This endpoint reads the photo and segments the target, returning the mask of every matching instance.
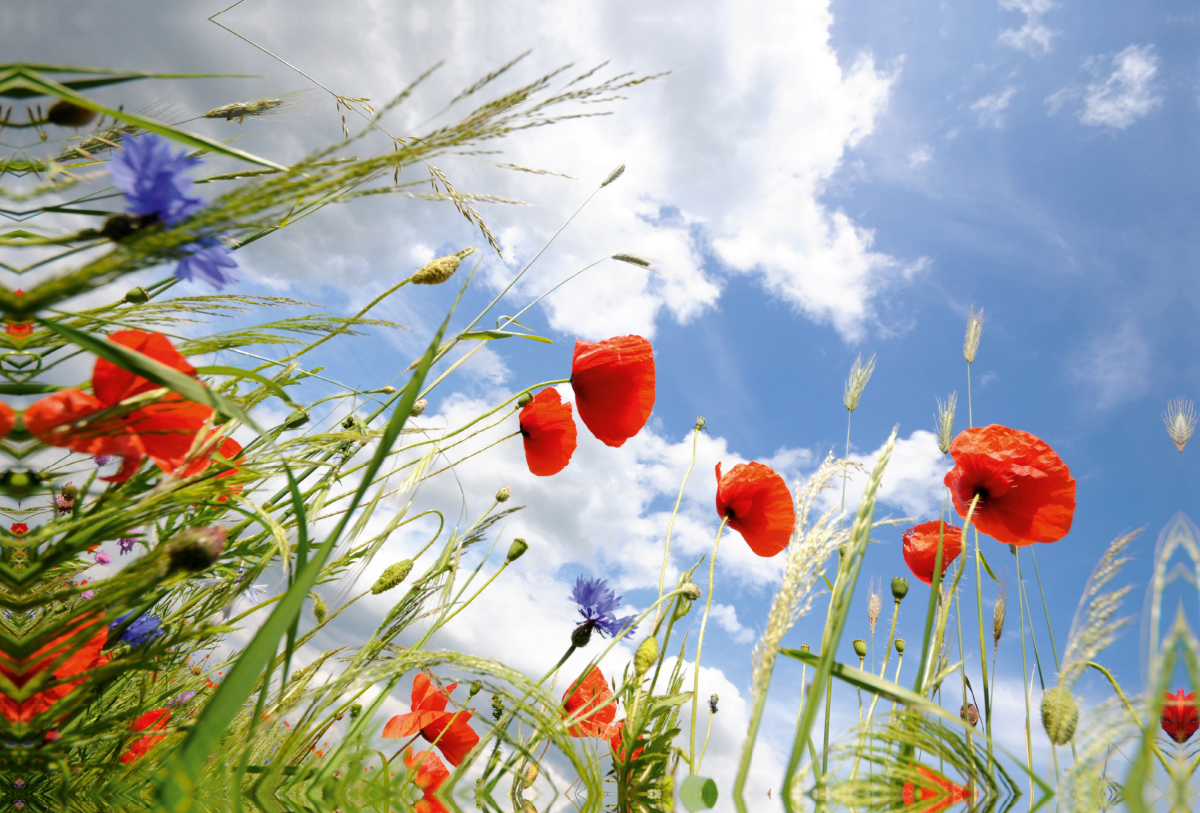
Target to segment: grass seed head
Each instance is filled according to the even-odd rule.
[[[1182,398],[1177,398],[1168,402],[1168,406],[1163,418],[1168,434],[1181,454],[1190,439],[1197,425],[1197,415],[1194,409],[1192,401]]]
[[[371,589],[372,594],[378,595],[399,585],[410,573],[413,567],[413,560],[404,560],[387,567]]]
[[[994,606],[992,631],[993,635],[994,647],[998,647],[998,643],[1002,636],[1006,615],[1006,603],[1007,585],[1002,583],[998,589],[997,599]]]
[[[875,580],[873,578],[869,589],[868,606],[868,617],[871,637],[873,638],[878,620],[880,616],[882,608],[881,584]]]
[[[943,454],[947,454],[954,436],[953,430],[957,399],[957,393],[952,391],[944,403],[941,399],[937,399],[938,410],[935,429],[938,439],[938,447]]]
[[[327,608],[325,602],[319,595],[314,593],[312,596],[312,608],[314,616],[319,624],[324,624],[327,614]]]
[[[601,185],[602,188],[610,184],[619,178],[625,171],[626,165],[622,163],[612,171],[610,173]]]
[[[847,410],[851,413],[855,411],[864,390],[875,369],[876,358],[873,354],[864,365],[861,353],[853,363],[845,385],[844,404]]]
[[[1044,729],[1052,742],[1057,745],[1064,745],[1071,741],[1074,735],[1079,717],[1078,705],[1068,688],[1060,685],[1047,690],[1043,696],[1041,706],[1041,716]]]
[[[658,641],[654,636],[650,636],[640,644],[635,654],[634,664],[636,673],[639,677],[643,676],[658,659],[659,651]]]
[[[978,349],[982,331],[983,319],[983,308],[976,314],[972,304],[969,316],[967,330],[965,335],[963,348],[964,356],[968,364],[972,364],[975,359]]]
[[[428,285],[437,285],[445,282],[450,279],[460,266],[462,260],[474,252],[475,247],[470,247],[454,254],[436,259],[428,263],[412,275],[410,279],[413,284]]]

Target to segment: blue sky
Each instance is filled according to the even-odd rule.
[[[443,166],[466,189],[528,200],[533,206],[483,210],[506,250],[503,263],[488,254],[465,311],[474,313],[617,163],[628,162],[627,175],[599,195],[497,312],[508,313],[595,258],[623,250],[654,258],[658,275],[610,263],[566,287],[525,323],[557,341],[550,347],[514,342],[494,348],[434,400],[431,420],[452,420],[533,382],[567,376],[572,340],[635,332],[652,337],[660,375],[656,409],[644,437],[617,452],[585,442],[561,482],[532,482],[514,446],[489,453],[466,481],[470,514],[505,483],[530,507],[507,529],[541,541],[495,608],[564,616],[498,643],[467,627],[442,642],[503,658],[557,653],[571,613],[564,590],[580,571],[608,577],[640,608],[651,602],[665,521],[690,450],[689,427],[702,414],[710,426],[682,515],[676,567],[701,555],[715,531],[712,462],[757,459],[801,479],[845,439],[842,384],[856,354],[877,354],[878,368],[853,419],[852,451],[869,460],[896,424],[906,445],[885,485],[883,513],[931,520],[940,499],[941,456],[931,445],[935,398],[959,392],[958,428],[966,427],[966,366],[960,349],[969,306],[984,307],[983,341],[973,372],[975,424],[1000,423],[1033,432],[1057,449],[1078,481],[1078,510],[1070,536],[1036,551],[1060,655],[1087,575],[1111,538],[1145,526],[1122,577],[1139,586],[1127,610],[1138,612],[1158,532],[1196,490],[1192,449],[1177,453],[1160,421],[1168,398],[1195,395],[1196,132],[1200,78],[1196,14],[1184,3],[851,3],[542,3],[415,3],[333,15],[257,2],[224,19],[346,95],[385,98],[439,58],[448,64],[394,121],[397,128],[413,127],[474,78],[532,46],[512,80],[530,78],[571,59],[586,67],[611,58],[614,71],[671,72],[613,108],[614,115],[518,135],[500,158],[573,175],[577,181],[507,172],[465,157]],[[371,200],[323,213],[244,252],[245,291],[292,295],[347,312],[433,256],[483,242],[449,208],[411,201]],[[85,14],[54,38],[42,19],[5,10],[6,23],[27,33],[25,59],[110,64],[124,52],[138,69],[254,72],[264,79],[137,87],[121,98],[144,104],[171,89],[189,111],[253,94],[305,87],[306,81],[205,21],[207,13],[139,12],[136,26]],[[704,660],[730,701],[720,721],[715,773],[727,772],[743,729],[750,660],[779,573],[723,541],[715,598],[725,623],[710,627]],[[354,340],[322,360],[346,383],[380,387],[422,348],[451,292],[416,290],[381,314],[411,326],[413,333]],[[285,158],[339,133],[333,105],[319,94],[297,117],[254,124],[238,146]],[[877,533],[841,659],[851,661],[849,639],[865,635],[865,577],[904,575],[897,527]],[[1141,684],[1137,624],[1110,649],[1106,660],[1127,689]],[[1000,656],[1000,679],[1020,686],[1015,587]],[[899,635],[915,642],[928,589],[916,583],[901,613]],[[759,784],[770,788],[788,731],[766,730]],[[771,709],[793,716],[797,671],[781,663]],[[823,598],[787,641],[817,644]],[[985,539],[988,561],[1016,577],[1006,549]],[[1039,647],[1049,663],[1037,585],[1032,582]],[[1105,698],[1104,687],[1086,677],[1077,690],[1091,701]],[[428,500],[454,502],[458,490],[430,487]],[[964,629],[974,628],[973,587],[965,595]],[[198,129],[228,137],[233,126],[200,121]],[[1023,735],[1015,729],[996,733],[1015,748]],[[847,698],[838,720],[849,724],[854,710]]]

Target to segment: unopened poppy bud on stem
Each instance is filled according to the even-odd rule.
[[[457,270],[463,259],[476,251],[474,247],[470,247],[454,254],[436,259],[428,263],[412,275],[410,279],[413,284],[432,285],[440,284],[450,279]]]
[[[506,563],[511,563],[523,556],[528,549],[528,544],[524,539],[516,538],[511,545],[506,558]]]
[[[218,559],[226,541],[227,531],[225,527],[190,528],[181,532],[172,539],[168,547],[168,558],[169,566],[172,571],[199,572],[207,569]]]
[[[862,639],[854,639],[852,643],[855,653],[861,658],[865,657],[867,649],[867,642]]]
[[[891,579],[891,591],[895,601],[899,602],[905,598],[909,590],[909,584],[906,579],[899,577]]]
[[[404,560],[387,567],[371,589],[372,594],[379,594],[393,588],[403,582],[412,570],[413,564],[412,560]]]
[[[646,673],[658,658],[659,652],[659,646],[657,640],[653,635],[642,642],[639,646],[635,654],[634,664],[636,674],[640,677]]]
[[[136,305],[145,303],[149,301],[150,297],[149,293],[143,288],[139,286],[132,289],[124,295],[123,302]]]
[[[469,696],[473,697],[481,691],[483,687],[482,681],[477,679],[471,682],[469,692]]]
[[[511,491],[510,487],[506,486],[501,488],[496,492],[495,499],[498,502],[502,503],[507,501],[511,495]]]
[[[905,648],[905,639],[896,639],[894,643],[897,653],[903,655]]]
[[[532,402],[534,397],[531,392],[526,391],[520,394],[517,399],[517,405],[522,408]]]

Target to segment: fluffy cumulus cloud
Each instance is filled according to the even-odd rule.
[[[1043,17],[1056,6],[1051,0],[1000,0],[1000,7],[1005,10],[1023,14],[1025,18],[1023,24],[1018,27],[1005,29],[999,36],[999,41],[1005,45],[1030,54],[1045,54],[1051,50],[1053,37],[1057,34],[1044,23]]]

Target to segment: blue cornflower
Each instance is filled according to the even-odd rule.
[[[138,540],[135,538],[121,538],[117,540],[118,542],[120,555],[124,555],[131,552],[134,548]]]
[[[215,238],[207,238],[198,242],[187,244],[183,250],[190,253],[179,261],[174,273],[175,277],[182,281],[190,281],[197,277],[207,282],[219,290],[227,284],[239,281],[231,273],[239,267],[233,258],[231,250]]]
[[[579,611],[584,620],[578,623],[574,638],[577,646],[585,646],[593,629],[599,630],[602,636],[614,636],[620,633],[628,626],[632,632],[634,628],[632,624],[634,615],[618,619],[613,612],[619,607],[622,598],[609,589],[604,579],[586,579],[580,575],[572,591],[571,598],[578,606]]]
[[[122,641],[134,646],[149,642],[164,634],[163,630],[159,629],[162,620],[152,614],[143,614],[133,621],[120,637]],[[108,625],[111,630],[124,622],[131,614],[127,613]]]
[[[197,211],[205,203],[201,198],[189,196],[194,179],[184,173],[201,162],[200,158],[189,158],[184,150],[173,156],[169,143],[154,133],[124,139],[124,148],[110,160],[110,170],[114,185],[124,193],[129,213],[145,217],[153,217],[171,226]]]

